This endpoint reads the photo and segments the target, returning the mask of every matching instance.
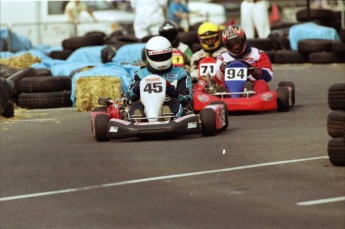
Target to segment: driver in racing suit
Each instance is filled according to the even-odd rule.
[[[133,103],[129,112],[131,116],[139,111],[141,116],[145,116],[143,104],[139,101],[140,95],[140,80],[149,75],[156,74],[166,79],[167,83],[166,94],[171,98],[165,103],[171,111],[168,113],[174,113],[177,117],[181,117],[183,113],[185,104],[188,104],[192,97],[192,83],[190,75],[181,67],[174,67],[172,64],[172,46],[167,38],[160,36],[154,36],[146,43],[145,50],[147,61],[147,65],[136,72],[132,80],[131,85],[127,94],[128,97]]]
[[[220,85],[224,85],[224,71],[227,64],[232,61],[236,60],[240,60],[248,66],[248,79],[249,83],[246,84],[246,88],[250,90],[252,88],[256,93],[260,93],[269,90],[268,82],[271,81],[273,74],[271,61],[265,52],[256,48],[250,46],[250,45],[247,41],[245,32],[240,26],[236,25],[230,25],[223,30],[222,37],[222,41],[224,46],[226,47],[227,51],[220,54],[217,58],[216,63],[217,69],[216,82]]]
[[[222,46],[222,44],[220,38],[220,32],[218,26],[213,23],[209,22],[203,22],[199,27],[197,33],[200,45],[203,48],[193,54],[191,58],[191,62],[190,67],[191,65],[190,73],[193,80],[193,82],[198,80],[198,67],[200,60],[201,60],[206,57],[213,57],[216,59],[218,55],[219,55],[223,52],[226,51],[226,48]]]

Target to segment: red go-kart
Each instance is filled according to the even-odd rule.
[[[199,62],[199,75],[198,82],[194,85],[193,104],[194,111],[199,111],[209,104],[216,101],[224,101],[227,105],[228,112],[243,111],[253,111],[257,112],[275,110],[282,112],[288,111],[295,105],[295,87],[293,83],[288,81],[280,82],[275,90],[268,90],[261,93],[257,93],[251,89],[245,87],[246,83],[249,79],[248,72],[249,67],[245,63],[238,61],[233,61],[227,64],[225,71],[225,83],[226,91],[217,92],[216,88],[217,88],[215,81],[216,70],[215,59],[211,57],[206,57]]]

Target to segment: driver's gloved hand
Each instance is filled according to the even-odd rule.
[[[225,71],[225,70],[227,63],[226,62],[222,62],[222,64],[220,66],[220,70],[223,74]]]
[[[175,87],[175,86],[171,84],[168,80],[166,80],[167,84],[166,82],[167,89],[166,87],[166,93],[169,97],[173,98],[177,98],[178,96],[178,92]]]
[[[139,84],[135,86],[134,86],[132,90],[135,95],[139,95],[140,93],[140,84]]]
[[[258,79],[262,76],[263,72],[262,68],[255,67],[252,67],[248,68],[248,74],[251,75],[256,79]]]

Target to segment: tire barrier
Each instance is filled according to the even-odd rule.
[[[329,87],[328,92],[328,104],[331,111],[327,117],[327,129],[328,135],[332,138],[328,141],[327,150],[329,159],[332,164],[336,166],[345,166],[345,83],[340,83],[338,84],[334,84]]]
[[[70,107],[73,105],[70,98],[71,94],[71,79],[67,76],[37,76],[35,77],[29,77],[25,78],[21,81],[20,86],[21,92],[18,97],[18,103],[19,107],[24,108],[30,109],[45,108],[51,108]]]

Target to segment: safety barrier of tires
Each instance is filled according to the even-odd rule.
[[[327,147],[329,159],[332,164],[336,166],[345,166],[345,83],[337,83],[339,84],[334,84],[329,87],[328,92],[328,104],[331,111],[328,115],[327,120],[327,129],[328,135],[332,138],[328,141],[328,145]]]
[[[21,108],[34,109],[51,108],[70,107],[72,106],[71,95],[71,79],[67,76],[37,76],[35,77],[30,77],[22,79],[20,85],[21,92],[18,98],[18,104]]]

